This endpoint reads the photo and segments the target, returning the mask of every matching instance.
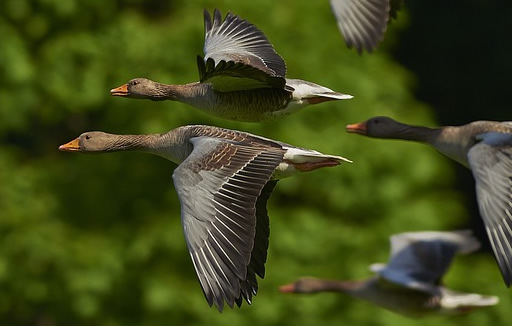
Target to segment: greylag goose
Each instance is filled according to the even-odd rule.
[[[247,21],[229,13],[222,22],[220,10],[214,10],[213,22],[210,15],[205,9],[204,14],[205,32],[204,59],[198,56],[197,61],[200,81],[183,85],[167,85],[144,78],[136,78],[123,85],[111,90],[112,96],[157,100],[172,100],[185,103],[221,118],[251,122],[270,120],[290,114],[307,105],[336,100],[350,99],[352,96],[336,92],[328,88],[303,80],[285,78],[286,66],[281,56],[277,53],[262,31]]]
[[[354,47],[360,55],[364,49],[370,53],[376,48],[378,43],[382,40],[390,18],[396,19],[398,10],[402,7],[403,0],[330,0],[331,8],[337,21],[338,27],[345,40],[346,44],[350,48]]]
[[[374,264],[370,267],[377,275],[369,279],[360,281],[340,281],[311,278],[302,278],[294,283],[279,287],[281,292],[292,293],[342,292],[404,315],[414,317],[436,314],[460,314],[475,308],[494,305],[499,301],[497,297],[470,293],[455,292],[440,285],[440,280],[449,267],[455,253],[469,253],[479,248],[479,242],[472,236],[470,231],[445,232],[425,231],[427,232],[411,232],[394,235],[390,238],[391,246],[391,257],[388,265],[380,264]]]
[[[173,180],[181,205],[181,217],[185,238],[194,267],[206,298],[210,306],[214,303],[221,312],[225,301],[231,308],[235,302],[240,307],[243,297],[250,304],[258,289],[256,275],[264,278],[269,236],[269,222],[266,205],[278,179],[323,167],[332,167],[350,161],[340,156],[326,155],[316,151],[297,147],[243,132],[202,125],[182,126],[163,134],[137,135],[116,135],[97,131],[84,133],[72,141],[59,147],[63,151],[75,151],[87,153],[98,153],[133,150],[156,154],[178,164],[173,174]]]
[[[417,141],[429,144],[443,154],[471,169],[476,182],[476,191],[480,213],[485,225],[486,231],[506,285],[510,286],[512,279],[512,206],[510,199],[512,195],[512,123],[508,122],[482,121],[477,121],[461,126],[449,126],[438,128],[431,128],[407,125],[386,117],[375,117],[363,122],[346,126],[348,132],[356,133],[371,137],[398,139]]]

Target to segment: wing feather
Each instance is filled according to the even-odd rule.
[[[378,42],[382,40],[383,36],[388,24],[390,8],[390,0],[330,0],[331,8],[336,18],[339,29],[343,36],[348,47],[355,47],[360,54],[363,49],[369,52],[374,50]],[[396,8],[391,11],[396,15]]]
[[[198,57],[197,62],[201,82],[210,82],[215,90],[222,91],[231,91],[270,87],[285,88],[286,65],[283,59],[275,50],[262,31],[247,21],[229,13],[222,22],[220,11],[216,9],[214,13],[213,21],[208,11],[204,10],[205,29],[204,58]]]
[[[512,196],[512,149],[508,146],[493,146],[482,142],[473,146],[468,153],[468,161],[474,176],[476,183],[476,190],[480,214],[484,222],[489,239],[497,262],[505,282],[509,287],[512,281],[512,204],[511,200]]]
[[[281,147],[264,146],[256,147],[247,143],[207,137],[197,137],[190,139],[194,146],[191,154],[176,169],[173,175],[174,182],[181,202],[183,228],[189,251],[202,288],[208,303],[222,310],[225,301],[231,308],[235,303],[240,306],[242,297],[250,303],[253,295],[257,292],[256,274],[263,278],[269,232],[266,204],[271,191],[264,190],[274,171],[283,159],[284,151]]]
[[[424,231],[426,232],[411,232],[398,234],[391,237],[391,257],[387,266],[379,267],[376,271],[382,278],[405,287],[425,291],[435,295],[438,291],[438,286],[442,277],[446,272],[450,265],[456,253],[468,253],[477,249],[480,245],[476,238],[471,236],[471,232],[467,230],[462,231],[446,232]]]

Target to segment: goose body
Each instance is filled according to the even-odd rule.
[[[397,14],[403,3],[403,0],[330,0],[331,8],[336,19],[338,27],[345,40],[346,44],[350,48],[354,47],[360,54],[364,50],[371,52],[376,48],[378,43],[382,40],[388,24],[390,20],[396,18]]]
[[[232,308],[235,302],[240,306],[243,298],[250,304],[258,288],[256,276],[264,278],[269,236],[269,223],[266,204],[278,179],[323,167],[335,166],[348,160],[339,156],[326,155],[316,151],[297,147],[247,133],[203,125],[180,127],[163,134],[139,135],[117,135],[100,132],[86,132],[67,144],[60,146],[60,150],[93,153],[134,150],[156,154],[178,164],[173,174],[173,181],[180,200],[182,225],[189,252],[205,296],[210,306],[214,303],[221,312],[225,302]]]
[[[345,281],[327,280],[315,278],[302,278],[291,284],[281,286],[280,291],[287,293],[298,293],[341,292],[365,300],[382,307],[401,314],[414,317],[436,314],[446,314],[453,315],[467,312],[475,308],[493,305],[498,302],[498,297],[469,293],[464,293],[451,290],[440,285],[440,280],[449,267],[453,258],[456,253],[469,253],[480,247],[477,240],[471,236],[469,231],[443,232],[426,231],[397,234],[391,237],[391,256],[389,264],[375,264],[370,267],[377,275],[369,279],[360,281]]]
[[[512,123],[508,122],[482,121],[477,121],[461,126],[449,126],[438,128],[429,128],[404,124],[387,117],[375,117],[361,123],[347,125],[347,131],[372,137],[409,140],[422,142],[430,145],[443,154],[471,169],[476,182],[476,191],[479,208],[494,254],[506,285],[510,286],[512,279],[512,206],[510,199],[512,195]]]
[[[275,50],[262,31],[250,23],[230,13],[223,20],[220,12],[215,9],[213,19],[208,12],[204,10],[205,29],[204,58],[197,57],[200,81],[183,85],[171,85],[159,83],[145,78],[136,78],[123,85],[111,90],[112,96],[157,100],[172,100],[185,103],[219,117],[232,120],[255,122],[275,119],[292,113],[308,105],[335,100],[349,99],[353,96],[336,92],[328,88],[303,80],[286,78],[286,64],[282,58]]]

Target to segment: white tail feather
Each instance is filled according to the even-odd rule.
[[[290,161],[294,163],[298,163],[319,162],[328,159],[334,160],[340,162],[345,162],[352,163],[352,161],[346,158],[339,156],[329,155],[325,154],[315,151],[298,148],[286,148],[287,150],[284,155],[284,159]]]

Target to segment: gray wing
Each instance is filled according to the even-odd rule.
[[[468,154],[468,161],[476,182],[476,191],[480,213],[485,225],[488,236],[496,259],[505,282],[509,287],[512,281],[512,205],[511,201],[512,195],[512,150],[509,146],[494,146],[481,142],[471,148]]]
[[[257,294],[258,286],[256,275],[262,278],[265,276],[265,265],[269,244],[270,229],[269,224],[269,220],[267,210],[267,202],[278,180],[270,180],[264,187],[256,203],[256,229],[253,249],[251,253],[251,259],[247,271],[247,279],[241,283],[241,296],[235,301],[240,308],[242,301],[242,297],[250,304],[252,301],[252,296]]]
[[[360,54],[363,49],[371,53],[376,47],[378,42],[382,40],[385,31],[387,27],[390,11],[395,17],[397,8],[390,8],[390,0],[330,0],[331,8],[336,18],[339,29],[343,36],[348,47],[355,47]],[[402,0],[391,0],[391,4],[396,6]]]
[[[268,242],[260,243],[268,232],[263,224],[260,228],[257,219],[267,212],[260,209],[265,205],[270,193],[266,191],[261,198],[262,190],[283,157],[283,150],[263,147],[256,148],[243,144],[206,137],[198,137],[190,139],[194,146],[192,153],[174,170],[173,179],[180,200],[182,221],[185,236],[190,255],[207,301],[210,305],[215,304],[219,310],[223,309],[224,301],[232,308],[234,303],[241,304],[241,295],[250,302],[251,295],[257,292],[256,274],[263,276],[266,257],[266,249],[263,257],[262,248],[268,248]]]
[[[425,232],[413,232],[398,234],[391,237],[391,257],[388,265],[382,267],[377,271],[379,275],[389,281],[409,288],[427,291],[433,293],[437,291],[437,286],[450,265],[454,255],[458,252],[467,253],[476,250],[480,245],[476,238],[472,237],[470,231],[443,232],[427,231]]]
[[[220,11],[216,9],[212,20],[208,11],[204,11],[205,28],[204,59],[198,57],[197,61],[201,82],[207,82],[212,83],[214,90],[229,91],[268,87],[284,88],[286,81],[284,77],[286,73],[286,65],[283,59],[275,50],[262,31],[250,23],[229,12],[223,21]]]

